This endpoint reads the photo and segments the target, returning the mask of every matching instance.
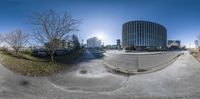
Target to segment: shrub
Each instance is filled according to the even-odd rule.
[[[1,47],[0,50],[1,51],[5,52],[8,51],[8,48],[4,47]]]
[[[25,50],[23,51],[22,52],[22,53],[28,55],[32,55],[33,51],[31,50]]]

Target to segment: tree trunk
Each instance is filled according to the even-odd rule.
[[[19,55],[19,50],[17,49],[15,49],[15,52],[18,58]]]
[[[55,61],[54,60],[54,51],[52,51],[51,54],[51,62]]]
[[[19,52],[17,50],[17,58],[19,56]]]

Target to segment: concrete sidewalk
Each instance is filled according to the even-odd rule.
[[[163,69],[155,72],[142,75],[127,76],[107,71],[103,64],[101,59],[87,60],[87,62],[81,62],[77,64],[77,68],[71,68],[71,70],[60,73],[53,76],[45,77],[28,77],[19,75],[12,72],[1,65],[0,66],[0,99],[199,99],[200,97],[200,63],[191,56],[189,52],[185,52],[185,54],[179,57],[175,62]],[[84,69],[88,70],[88,73],[84,75],[79,73],[79,69]],[[90,58],[94,57],[89,53]]]

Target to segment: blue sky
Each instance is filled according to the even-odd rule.
[[[67,11],[72,14],[73,17],[77,19],[82,19],[82,24],[80,24],[79,29],[80,31],[77,32],[79,39],[84,39],[85,42],[87,38],[94,36],[103,36],[103,40],[104,44],[115,44],[117,39],[121,39],[122,24],[127,21],[134,20],[146,20],[156,22],[166,27],[168,31],[168,39],[176,39],[181,40],[183,45],[193,45],[197,35],[200,33],[200,1],[196,0],[0,0],[0,33],[5,33],[13,30],[17,28],[21,28],[30,33],[31,33],[31,28],[29,24],[27,24],[27,20],[32,12],[44,11],[50,9],[55,9],[60,12]]]

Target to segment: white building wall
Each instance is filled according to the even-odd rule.
[[[99,38],[94,37],[92,38],[91,38],[87,40],[87,48],[101,48],[101,40],[97,39]]]

